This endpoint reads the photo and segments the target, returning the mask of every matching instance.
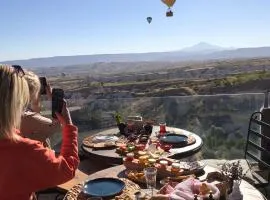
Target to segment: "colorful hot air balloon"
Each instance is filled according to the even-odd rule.
[[[164,4],[168,6],[168,9],[166,13],[166,16],[169,17],[173,16],[173,12],[171,11],[171,7],[173,7],[174,3],[175,5],[176,0],[161,0]]]
[[[147,20],[149,24],[152,22],[152,17],[147,17]]]
[[[174,3],[175,5],[176,0],[160,0],[170,8],[171,7],[173,7]]]

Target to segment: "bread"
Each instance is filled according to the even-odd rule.
[[[202,183],[200,187],[199,188],[200,195],[205,195],[209,193],[210,192],[210,188],[206,185],[208,184]]]

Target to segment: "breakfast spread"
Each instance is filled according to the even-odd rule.
[[[125,127],[119,135],[98,135],[89,137],[89,140],[84,140],[84,145],[90,146],[90,141],[93,148],[102,144],[103,147],[115,146],[115,150],[123,159],[123,164],[126,169],[124,173],[128,179],[134,182],[142,184],[146,184],[146,179],[149,180],[147,173],[145,173],[147,167],[155,170],[155,178],[163,187],[159,190],[158,194],[164,195],[170,199],[186,199],[184,200],[202,199],[206,200],[213,199],[217,199],[226,192],[226,185],[222,183],[228,181],[219,173],[210,173],[204,181],[208,181],[206,183],[195,178],[199,171],[203,170],[205,164],[199,161],[191,162],[182,162],[178,160],[170,159],[167,157],[173,154],[173,150],[178,146],[178,147],[195,143],[195,139],[191,136],[177,133],[173,131],[169,131],[170,128],[166,129],[166,123],[160,124],[160,130],[156,136],[152,133],[153,127],[151,123],[145,124],[140,116],[128,117]]]

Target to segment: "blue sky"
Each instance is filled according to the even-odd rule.
[[[0,22],[1,26],[0,37],[0,61],[41,57],[70,55],[135,52],[163,51],[176,50],[193,45],[202,41],[226,47],[245,47],[270,46],[270,0],[177,0],[173,9],[175,17],[169,18],[165,17],[166,7],[160,0],[0,0]],[[149,15],[154,19],[149,26],[146,20]]]

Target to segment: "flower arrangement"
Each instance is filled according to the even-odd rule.
[[[243,174],[243,169],[241,165],[239,159],[238,161],[230,163],[227,163],[229,162],[223,164],[221,171],[223,175],[224,175],[232,181],[236,181],[240,184],[242,179],[245,177],[245,174]]]
[[[242,180],[245,176],[245,174],[243,174],[243,169],[240,163],[240,160],[239,160],[235,162],[227,162],[222,165],[221,172],[226,178],[227,176],[227,193],[230,194],[231,194],[233,190],[237,190],[236,188],[239,190],[239,185],[240,185]],[[238,186],[236,187],[234,186]]]

